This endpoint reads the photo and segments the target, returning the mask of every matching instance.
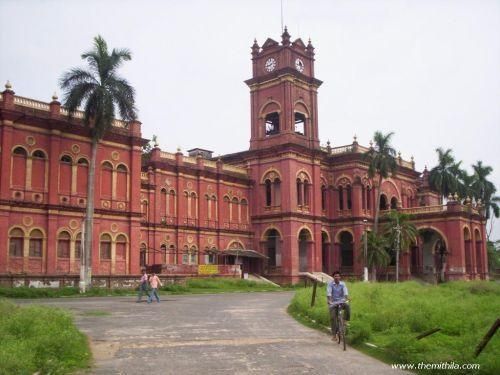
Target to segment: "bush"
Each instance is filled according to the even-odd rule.
[[[0,309],[2,316],[0,323],[0,374],[32,374],[36,372],[43,374],[62,374],[89,366],[91,356],[86,337],[74,327],[72,316],[62,310],[38,306],[18,307],[4,300],[0,300]]]

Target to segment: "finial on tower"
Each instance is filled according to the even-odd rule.
[[[254,39],[254,42],[251,48],[252,50],[252,56],[257,56],[260,50],[260,48],[258,44],[256,39]]]
[[[282,45],[285,46],[289,46],[290,44],[290,37],[291,37],[287,30],[287,26],[285,26],[283,34],[281,35],[282,39]]]
[[[9,90],[9,92],[12,88],[12,86],[9,80],[8,79],[5,85],[6,90]]]
[[[58,99],[57,93],[54,91],[53,96],[52,94],[52,99],[53,101],[57,101]]]

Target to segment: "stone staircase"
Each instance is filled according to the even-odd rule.
[[[254,281],[260,283],[264,283],[269,284],[279,287],[281,286],[277,284],[268,279],[267,279],[260,275],[252,273],[248,275],[248,280]]]

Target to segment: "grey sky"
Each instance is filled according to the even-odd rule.
[[[305,42],[310,37],[316,49],[316,76],[325,82],[319,89],[319,128],[322,145],[329,139],[334,147],[350,143],[355,133],[362,145],[367,145],[375,130],[395,131],[393,144],[407,160],[413,154],[418,170],[436,165],[436,147],[452,148],[456,157],[467,167],[479,160],[494,168],[493,181],[500,190],[500,166],[498,153],[500,130],[500,0],[324,0],[283,0],[284,20],[293,39],[300,36]],[[281,33],[280,0],[142,1],[36,1],[0,0],[0,43],[2,54],[0,61],[0,83],[10,80],[17,95],[48,101],[54,91],[59,92],[58,79],[62,72],[73,66],[83,66],[79,54],[91,48],[93,37],[100,33],[111,47],[127,47],[133,52],[133,59],[120,71],[137,90],[137,104],[145,138],[157,133],[162,150],[173,151],[179,146],[184,150],[195,147],[211,149],[218,155],[247,149],[250,134],[249,91],[243,81],[251,77],[250,47],[255,37],[261,46],[268,36],[278,41]],[[494,238],[500,238],[500,226],[496,221]]]

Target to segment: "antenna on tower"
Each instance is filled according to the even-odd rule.
[[[281,30],[282,34],[284,32],[283,23],[283,0],[280,0],[281,8]]]

